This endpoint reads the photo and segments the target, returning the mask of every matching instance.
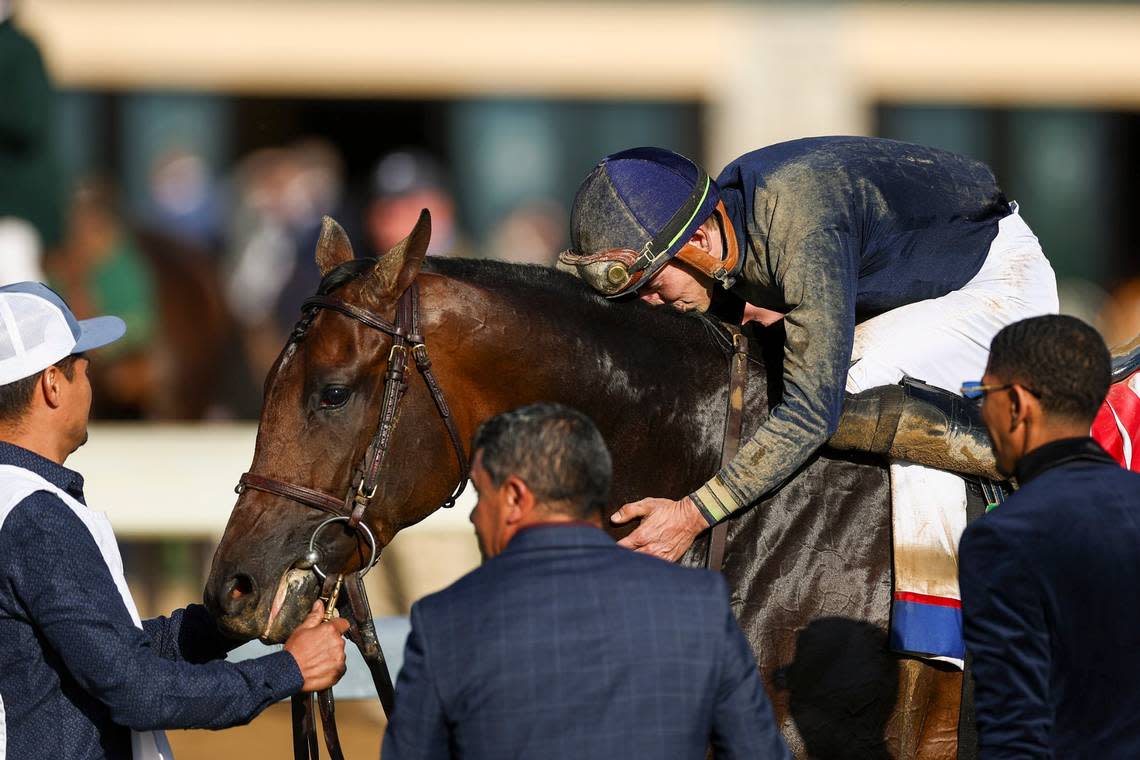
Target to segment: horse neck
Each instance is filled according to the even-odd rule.
[[[638,433],[684,448],[694,467],[704,472],[720,456],[727,389],[727,358],[697,317],[651,313],[639,304],[613,304],[583,294],[546,287],[491,287],[457,278],[421,277],[430,322],[425,330],[428,340],[441,346],[433,351],[448,366],[439,373],[441,384],[457,390],[453,406],[468,436],[483,418],[539,399],[571,405],[593,418],[612,448],[657,448],[632,436]]]

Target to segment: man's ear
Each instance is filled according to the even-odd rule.
[[[1020,425],[1036,417],[1036,413],[1039,406],[1037,399],[1021,385],[1015,384],[1009,389],[1010,397],[1010,431],[1014,430]]]
[[[62,402],[62,371],[54,365],[47,368],[41,372],[38,389],[42,394],[45,401],[49,407],[56,408],[60,406]]]
[[[508,525],[517,525],[529,519],[533,513],[535,505],[535,498],[527,483],[517,476],[511,475],[506,478],[502,486],[505,490],[505,499],[506,503],[505,518]]]
[[[713,236],[721,234],[714,214],[697,228],[688,242],[688,244],[698,248],[707,253],[711,253],[713,245]]]

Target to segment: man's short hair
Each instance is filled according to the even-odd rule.
[[[23,416],[31,402],[35,388],[46,369],[29,376],[0,386],[0,422],[14,422]],[[56,362],[53,366],[58,367],[68,381],[74,380],[75,362],[82,354],[71,354]]]
[[[1111,377],[1111,358],[1104,340],[1094,328],[1077,318],[1061,315],[1048,315],[1019,321],[1003,328],[991,342],[988,371],[1002,382],[1016,382],[1040,394],[1041,406],[1045,413],[1077,422],[1092,423],[1108,391]]]
[[[611,456],[599,431],[586,415],[558,403],[542,402],[518,408],[498,415],[484,422],[475,433],[472,452],[482,451],[482,467],[496,486],[500,485],[513,474],[524,481],[541,504],[583,519],[599,513],[608,503],[612,471]]]

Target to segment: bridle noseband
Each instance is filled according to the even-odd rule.
[[[320,558],[315,546],[315,539],[320,530],[331,522],[345,521],[349,527],[363,533],[371,548],[371,563],[360,570],[363,575],[379,558],[375,539],[362,520],[377,492],[380,471],[389,450],[399,415],[400,403],[407,388],[408,356],[410,352],[429,390],[447,430],[458,461],[460,474],[459,484],[441,506],[451,508],[465,489],[469,472],[468,460],[449,407],[437,382],[418,323],[418,286],[414,281],[399,298],[394,324],[369,311],[329,295],[317,295],[306,300],[302,305],[303,316],[292,336],[293,340],[301,339],[320,308],[335,311],[393,337],[393,344],[389,354],[378,428],[353,476],[345,497],[341,499],[319,490],[248,472],[242,475],[235,491],[240,494],[248,488],[272,494],[333,515],[314,531],[304,561],[323,578],[325,574],[316,566]]]

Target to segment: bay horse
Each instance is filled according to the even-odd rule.
[[[648,494],[679,497],[701,485],[719,466],[727,404],[729,347],[721,330],[706,317],[608,301],[567,273],[533,266],[425,257],[431,225],[426,211],[408,238],[380,259],[355,259],[346,234],[328,219],[315,252],[324,279],[318,294],[392,321],[405,290],[417,289],[420,333],[461,444],[467,446],[478,424],[494,414],[537,400],[557,401],[579,409],[595,420],[613,454],[614,472],[610,510]],[[889,483],[884,459],[822,450],[775,493],[730,519],[723,570],[732,592],[732,606],[754,651],[784,735],[798,757],[956,758],[961,673],[889,653],[886,632],[891,594]],[[374,436],[394,341],[390,334],[330,308],[310,309],[267,376],[263,409],[250,473],[329,494],[345,494]],[[246,487],[240,494],[214,558],[204,597],[223,631],[236,637],[282,642],[305,615],[322,585],[304,557],[314,533],[329,516],[280,494]],[[432,394],[413,366],[365,524],[381,549],[396,533],[436,510],[466,475]],[[754,352],[746,393],[744,430],[754,430],[780,395],[779,343],[774,350]],[[355,532],[334,525],[320,532],[319,550],[328,571],[353,572],[369,561],[370,548]],[[702,536],[681,561],[702,565],[709,544]],[[625,532],[606,525],[615,538]]]

